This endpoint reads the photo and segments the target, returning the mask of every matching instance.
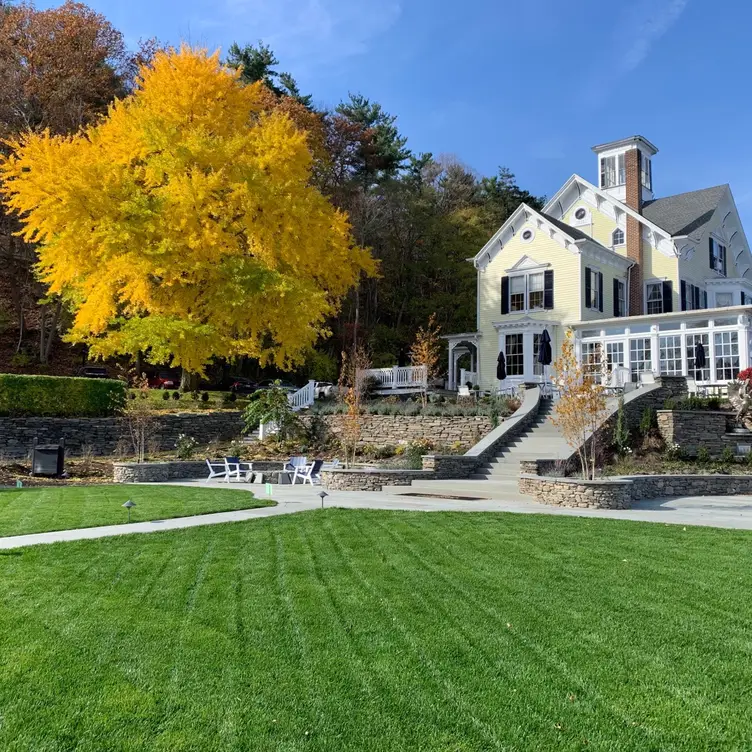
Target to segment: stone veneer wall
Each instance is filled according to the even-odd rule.
[[[72,454],[80,454],[83,448],[89,446],[96,455],[112,454],[121,442],[125,442],[129,451],[131,446],[127,427],[121,418],[16,418],[0,417],[0,455],[9,458],[27,457],[36,436],[40,443],[56,443],[64,436],[67,451]],[[173,450],[179,434],[183,433],[193,436],[202,445],[217,440],[225,441],[240,437],[243,426],[241,411],[227,411],[159,414],[155,418],[154,428],[150,433],[150,439],[154,444],[154,449],[164,451]]]
[[[752,494],[752,475],[743,475],[739,476],[718,474],[719,475],[693,475],[629,476],[633,484],[631,497],[635,500],[682,496],[706,496],[743,495]]]
[[[720,455],[724,448],[729,445],[731,441],[743,441],[742,437],[727,434],[729,421],[734,418],[729,412],[702,410],[657,410],[658,428],[666,444],[677,443],[689,456],[696,456],[700,446],[704,446],[710,454],[715,456]]]
[[[555,478],[524,474],[520,476],[519,483],[520,493],[534,498],[543,504],[568,507],[604,509],[628,509],[631,505],[632,496],[631,491],[633,481],[624,479],[585,481],[572,478]]]
[[[204,459],[193,461],[151,462],[140,463],[130,462],[113,463],[113,482],[118,483],[155,483],[176,480],[203,478],[208,478],[208,467]],[[279,461],[253,461],[254,472],[261,473],[283,470],[284,462]]]
[[[332,490],[367,491],[381,491],[384,486],[409,486],[415,480],[434,479],[434,475],[431,471],[421,470],[391,470],[369,469],[352,469],[348,470],[334,470],[322,471],[322,487]]]
[[[457,442],[467,446],[472,446],[483,436],[489,433],[493,427],[491,418],[486,416],[404,416],[362,415],[361,420],[361,434],[359,445],[373,444],[379,446],[400,444],[412,440],[429,439],[438,445],[450,445]],[[340,436],[345,430],[346,415],[316,415],[334,436]],[[302,421],[309,424],[313,416],[305,416]]]

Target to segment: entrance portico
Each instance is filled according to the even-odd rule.
[[[535,319],[531,317],[523,317],[512,321],[496,322],[492,323],[498,335],[498,352],[504,353],[506,366],[507,377],[503,382],[495,381],[497,387],[508,388],[519,384],[544,381],[544,367],[537,361],[540,334],[546,329],[551,339],[553,356],[556,357],[561,343],[560,326],[558,322],[551,320]]]
[[[480,371],[478,352],[479,341],[482,335],[476,331],[475,333],[465,333],[454,335],[447,335],[441,338],[448,340],[448,370],[447,389],[455,391],[460,386],[464,386],[468,381],[474,385],[480,383]],[[468,354],[470,358],[470,368],[458,371],[459,359]]]

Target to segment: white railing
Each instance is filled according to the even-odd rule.
[[[478,376],[477,372],[469,371],[461,368],[460,373],[460,381],[459,386],[466,386],[469,382],[471,386],[478,384]]]
[[[427,390],[427,366],[415,366],[403,367],[395,366],[390,368],[359,370],[357,376],[358,380],[371,379],[377,390]]]
[[[307,384],[296,392],[289,395],[288,398],[290,404],[295,411],[298,411],[314,404],[315,398],[315,381],[309,381]]]

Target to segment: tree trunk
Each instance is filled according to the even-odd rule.
[[[181,377],[180,390],[183,392],[191,392],[197,390],[199,377],[198,374],[188,372],[186,369],[181,369]]]
[[[52,317],[49,323],[49,328],[47,328],[47,313],[46,308],[43,310],[40,329],[40,362],[48,365],[50,356],[52,344],[55,338],[56,333],[59,320],[62,309],[62,300],[58,299],[53,310]]]

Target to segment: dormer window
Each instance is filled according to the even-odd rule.
[[[649,157],[645,155],[642,155],[641,174],[641,182],[643,187],[652,192],[652,176],[651,161]]]
[[[723,276],[726,276],[727,266],[726,255],[727,247],[714,238],[710,236],[709,241],[709,267]]]
[[[610,188],[616,186],[626,184],[625,153],[601,158],[600,188]]]
[[[612,234],[612,247],[621,246],[625,244],[625,236],[624,232],[621,228],[617,228]]]

